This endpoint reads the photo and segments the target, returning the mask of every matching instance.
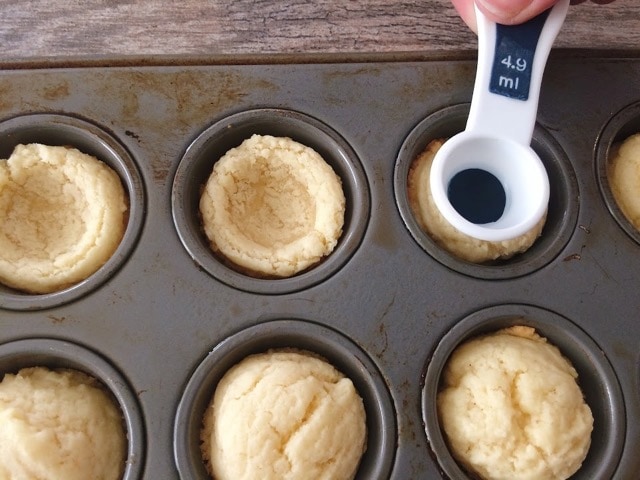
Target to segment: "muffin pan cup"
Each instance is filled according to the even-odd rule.
[[[202,479],[193,432],[203,400],[226,368],[249,352],[282,346],[318,351],[354,380],[376,422],[370,424],[370,453],[365,454],[358,479],[466,479],[437,438],[432,411],[422,400],[433,397],[444,354],[464,337],[503,325],[513,316],[522,316],[575,362],[596,419],[594,441],[583,469],[574,478],[634,478],[640,469],[640,354],[639,296],[640,244],[617,222],[603,196],[600,151],[638,126],[640,63],[637,53],[622,57],[570,52],[552,52],[544,77],[534,144],[548,169],[553,193],[549,219],[541,237],[526,254],[495,265],[466,264],[442,252],[416,231],[404,205],[403,180],[413,153],[419,151],[432,135],[450,135],[463,128],[474,82],[475,57],[407,59],[383,57],[337,64],[333,58],[266,58],[259,64],[242,64],[242,60],[165,58],[142,65],[102,62],[33,65],[0,70],[0,127],[38,116],[44,125],[50,116],[78,121],[83,132],[105,131],[136,168],[118,170],[127,185],[127,172],[137,171],[131,180],[140,208],[132,211],[131,242],[118,258],[117,266],[88,289],[53,301],[0,289],[0,346],[37,337],[90,347],[123,377],[138,406],[144,438],[135,479]],[[219,154],[258,128],[264,133],[286,135],[324,151],[346,187],[348,217],[341,245],[321,264],[293,278],[278,280],[249,278],[221,264],[204,247],[194,206],[203,179]],[[24,347],[26,363],[45,361],[45,357]],[[13,140],[3,133],[0,148],[5,158]]]
[[[197,367],[186,386],[176,414],[174,434],[174,453],[181,479],[200,478],[207,476],[200,450],[200,435],[205,411],[214,394],[217,384],[227,370],[250,355],[276,349],[296,348],[319,355],[330,363],[351,380],[363,401],[367,418],[367,447],[359,465],[357,479],[389,478],[395,453],[396,427],[394,407],[383,379],[372,361],[354,344],[338,333],[318,324],[299,320],[276,320],[258,324],[232,335],[213,348]]]
[[[98,159],[114,170],[119,176],[128,199],[127,223],[122,240],[110,258],[95,272],[83,280],[69,287],[47,294],[32,294],[19,291],[0,284],[0,308],[20,310],[33,310],[50,308],[70,302],[96,289],[113,275],[128,258],[135,246],[143,225],[145,206],[144,190],[141,176],[134,161],[126,149],[110,133],[93,123],[76,116],[53,113],[34,113],[17,116],[0,122],[0,158],[8,159],[16,145],[36,143],[52,146],[63,146],[75,148]]]
[[[640,230],[633,225],[623,213],[613,195],[609,181],[607,167],[614,145],[621,143],[630,136],[640,132],[640,102],[636,102],[627,106],[615,114],[604,127],[599,137],[595,150],[595,165],[599,188],[603,199],[611,215],[623,230],[636,242],[640,245]]]
[[[311,286],[329,277],[348,260],[360,243],[365,231],[369,216],[370,203],[368,187],[364,172],[354,151],[336,132],[326,125],[310,116],[286,109],[264,108],[244,111],[225,117],[202,132],[188,148],[179,165],[175,175],[172,193],[172,211],[175,225],[184,246],[198,265],[219,280],[236,288],[257,293],[272,294],[287,293]],[[209,241],[204,233],[199,211],[200,196],[216,162],[230,149],[238,146],[254,134],[289,138],[313,149],[327,162],[341,179],[346,201],[343,230],[335,249],[318,263],[293,276],[276,279],[263,279],[245,274],[218,255],[212,252]]]
[[[449,449],[439,422],[436,399],[441,386],[441,375],[453,351],[464,342],[481,335],[488,334],[515,325],[522,325],[532,327],[551,344],[556,345],[578,372],[578,383],[595,420],[590,450],[581,467],[571,478],[579,479],[612,478],[622,451],[626,427],[623,398],[616,375],[597,344],[570,321],[554,313],[537,307],[524,305],[500,305],[475,312],[461,320],[442,338],[429,360],[422,392],[422,411],[429,443],[444,472],[451,478],[462,478],[467,475],[453,457]]]
[[[560,146],[549,132],[539,125],[535,126],[531,144],[545,166],[550,184],[550,196],[545,224],[542,234],[527,251],[508,259],[478,264],[463,260],[441,248],[419,225],[408,200],[407,177],[413,161],[433,139],[447,139],[464,130],[470,104],[461,104],[447,107],[431,114],[418,124],[409,134],[401,147],[394,173],[394,188],[399,211],[409,231],[419,245],[438,261],[460,273],[486,279],[507,279],[531,273],[549,263],[563,249],[574,230],[578,214],[578,187],[572,165]]]
[[[123,376],[102,356],[86,347],[60,339],[48,338],[28,338],[0,344],[0,377],[10,373],[15,374],[23,368],[36,367],[46,367],[50,369],[73,369],[84,373],[98,380],[121,410],[127,441],[126,463],[122,479],[131,480],[142,478],[145,456],[145,437],[144,422],[136,396]]]

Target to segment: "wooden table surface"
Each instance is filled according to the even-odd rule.
[[[287,1],[261,0],[208,1],[188,0],[173,2],[160,0],[122,1],[94,0],[41,0],[9,1],[1,0],[0,5],[0,61],[41,59],[53,57],[67,59],[105,57],[115,58],[166,55],[215,56],[293,54],[394,54],[425,55],[472,51],[476,49],[475,35],[464,25],[448,0],[291,0]],[[640,0],[618,0],[601,5],[601,0],[586,0],[571,7],[568,17],[555,45],[562,48],[601,49],[612,51],[637,52],[640,46]]]

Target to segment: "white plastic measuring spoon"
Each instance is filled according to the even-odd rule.
[[[551,47],[565,18],[571,0],[561,0],[550,9],[524,24],[512,26],[500,25],[490,21],[476,8],[478,23],[478,63],[470,112],[465,130],[449,139],[435,155],[430,174],[430,187],[435,204],[447,221],[460,231],[479,240],[500,241],[511,239],[524,234],[539,222],[546,213],[549,199],[549,182],[547,173],[540,159],[530,146],[536,119],[542,76]]]

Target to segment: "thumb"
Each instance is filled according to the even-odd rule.
[[[478,7],[488,19],[497,23],[506,24],[517,24],[522,23],[532,18],[546,10],[555,4],[558,0],[475,0]]]

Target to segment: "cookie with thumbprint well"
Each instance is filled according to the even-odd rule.
[[[129,202],[120,178],[113,169],[101,161],[74,148],[37,144],[17,145],[9,158],[0,162],[0,282],[9,287],[30,293],[43,294],[64,289],[84,280],[99,269],[114,253],[124,235]]]
[[[317,264],[334,250],[342,233],[345,211],[345,198],[341,180],[328,163],[314,150],[289,138],[264,135],[253,135],[238,146],[227,151],[215,164],[202,193],[199,206],[204,231],[212,249],[238,270],[255,277],[280,278],[293,276]]]

